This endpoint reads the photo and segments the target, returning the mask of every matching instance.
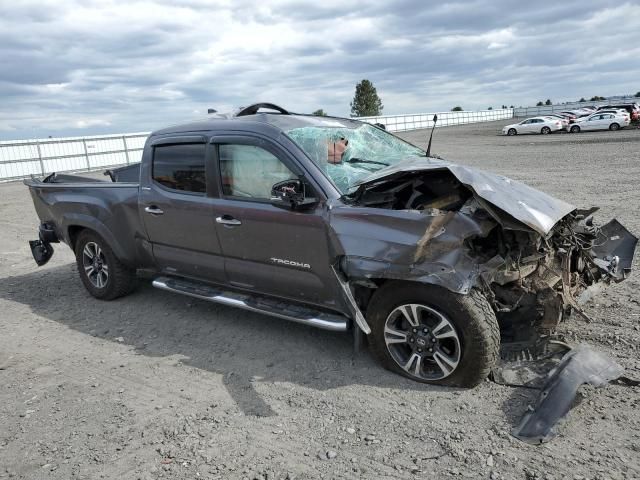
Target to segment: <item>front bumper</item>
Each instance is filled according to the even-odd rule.
[[[517,438],[525,442],[535,444],[547,442],[555,436],[554,426],[570,410],[579,387],[583,384],[590,384],[597,387],[601,387],[623,375],[624,370],[621,366],[604,354],[584,345],[580,345],[568,353],[557,367],[551,371],[539,396],[536,406],[526,412],[519,425],[512,433]]]

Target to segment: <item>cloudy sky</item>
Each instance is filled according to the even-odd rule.
[[[294,111],[309,112],[319,108],[336,115],[348,115],[355,84],[365,77],[376,85],[386,114],[442,111],[458,104],[468,110],[507,105],[531,105],[540,100],[568,101],[590,96],[634,93],[640,90],[640,2],[573,0],[535,2],[484,0],[457,2],[328,0],[316,1],[291,0],[163,1],[56,0],[39,2],[0,0],[0,139],[145,131],[205,115],[208,106],[223,111],[257,101],[271,101]]]

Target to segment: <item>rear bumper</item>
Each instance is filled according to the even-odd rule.
[[[38,240],[29,241],[30,250],[35,261],[38,266],[44,266],[50,259],[53,256],[54,250],[50,243],[59,243],[59,240],[52,226],[46,223],[44,223],[39,226],[39,231]]]

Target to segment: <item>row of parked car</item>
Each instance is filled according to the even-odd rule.
[[[528,118],[518,123],[508,125],[503,128],[502,133],[510,136],[529,133],[546,134],[558,131],[567,131],[573,133],[591,130],[618,130],[627,126],[632,122],[640,120],[640,105],[636,102],[635,103],[621,104],[598,106],[588,106],[575,110],[569,110]]]

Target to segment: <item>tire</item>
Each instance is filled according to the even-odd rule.
[[[508,130],[507,134],[508,136],[512,136],[517,135],[517,132],[515,128],[512,128]]]
[[[135,271],[121,263],[107,243],[96,233],[90,230],[83,230],[79,235],[75,243],[76,264],[81,281],[89,293],[96,298],[103,300],[112,300],[128,294],[134,290],[137,284]]]
[[[406,282],[391,282],[378,289],[371,300],[367,309],[367,315],[372,331],[369,342],[372,353],[386,369],[423,383],[471,388],[476,386],[486,378],[498,359],[500,342],[499,326],[494,312],[484,295],[474,288],[468,295],[457,294],[438,286]],[[417,329],[408,320],[407,314],[414,318],[419,317]],[[446,325],[440,329],[444,318]]]
[[[576,125],[572,125],[574,126],[571,126],[570,131],[572,133],[579,133],[580,131],[580,127]]]
[[[614,131],[616,131],[620,129],[620,125],[617,123],[613,123],[609,126],[609,130]]]
[[[545,126],[541,130],[541,134],[546,135],[546,134],[550,134],[551,132],[550,128]]]

